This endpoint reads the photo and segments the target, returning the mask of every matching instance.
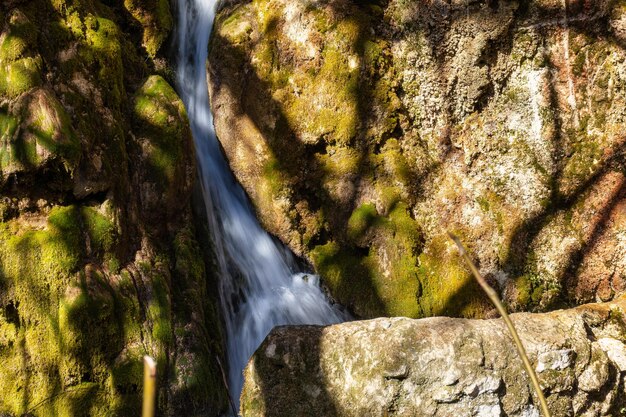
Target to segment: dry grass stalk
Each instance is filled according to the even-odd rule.
[[[143,396],[142,417],[155,417],[156,390],[157,380],[156,382],[157,372],[156,363],[153,358],[145,355],[143,359],[144,365],[144,381]]]
[[[481,287],[495,306],[505,323],[514,341],[519,354],[539,400],[542,412],[545,417],[551,417],[551,415],[546,400],[539,383],[538,378],[529,360],[524,347],[514,326],[505,308],[496,292],[485,280],[479,272],[460,240],[452,233],[448,232],[449,236],[456,244],[461,255],[468,265],[475,278]]]

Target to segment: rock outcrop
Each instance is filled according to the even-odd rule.
[[[626,287],[626,50],[626,5],[625,1],[541,0],[526,1],[484,0],[452,1],[401,0],[375,1],[319,0],[226,0],[217,18],[209,58],[209,78],[217,131],[235,173],[249,194],[265,227],[313,264],[335,297],[359,316],[401,315],[415,317],[439,315],[488,316],[492,311],[446,237],[446,228],[461,236],[485,274],[514,310],[540,310],[612,298]]]
[[[274,416],[352,416],[357,417],[378,416],[540,416],[531,386],[510,336],[501,319],[483,320],[432,318],[414,320],[403,318],[383,318],[367,321],[353,322],[325,327],[308,326],[280,327],[273,330],[252,358],[245,372],[245,384],[241,399],[241,412],[244,417]],[[541,383],[553,416],[620,416],[626,411],[626,297],[609,304],[591,304],[573,309],[540,314],[519,313],[511,316]]]
[[[223,354],[210,269],[206,268],[208,246],[200,243],[202,223],[192,212],[191,198],[195,175],[193,144],[184,106],[171,85],[171,69],[160,51],[171,30],[172,17],[168,0],[129,0],[124,1],[2,0],[0,7],[0,416],[129,416],[141,414],[142,355],[151,354],[159,364],[159,406],[161,415],[215,415],[226,400],[216,356]]]

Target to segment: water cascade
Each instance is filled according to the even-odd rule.
[[[177,79],[178,89],[187,109],[197,152],[201,183],[219,270],[220,281],[219,288],[223,314],[226,326],[227,350],[229,365],[228,379],[230,391],[237,405],[243,382],[242,371],[251,355],[274,326],[285,324],[329,324],[346,320],[347,316],[327,299],[320,288],[318,277],[301,272],[293,254],[261,228],[242,188],[236,181],[223,155],[216,137],[209,101],[205,67],[209,40],[217,4],[217,0],[178,0],[178,46]]]

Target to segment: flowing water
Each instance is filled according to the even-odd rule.
[[[178,52],[177,75],[178,90],[186,106],[195,142],[201,181],[213,241],[217,258],[220,278],[219,289],[226,330],[229,367],[228,380],[230,391],[237,406],[243,382],[242,371],[251,355],[274,326],[286,324],[328,324],[343,321],[348,318],[340,309],[331,304],[320,289],[318,277],[301,271],[293,255],[261,228],[243,190],[232,174],[219,146],[214,129],[208,94],[205,65],[209,40],[216,8],[217,0],[178,0]]]

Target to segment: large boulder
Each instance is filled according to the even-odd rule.
[[[415,320],[404,318],[382,318],[323,327],[311,326],[287,326],[274,329],[253,356],[245,371],[245,383],[241,399],[241,412],[244,417],[287,416],[363,417],[368,416],[510,416],[539,417],[538,403],[509,333],[501,319],[481,320],[434,318]],[[511,316],[537,374],[553,416],[617,416],[623,414],[626,406],[626,297],[609,304],[591,304],[573,309],[540,314],[520,313]]]
[[[373,1],[324,0],[225,1],[218,15],[209,55],[208,73],[217,131],[234,173],[248,192],[264,226],[313,264],[335,297],[359,316],[402,315],[413,317],[440,315],[486,316],[491,309],[447,239],[446,228],[457,233],[469,247],[484,274],[501,291],[512,310],[539,310],[611,298],[626,286],[625,132],[626,126],[626,6],[623,1],[537,0],[520,2],[497,0],[443,1],[407,0]]]

